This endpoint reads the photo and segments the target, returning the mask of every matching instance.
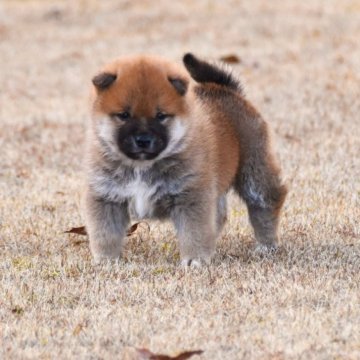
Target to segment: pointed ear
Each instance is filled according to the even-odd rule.
[[[182,96],[187,92],[188,85],[188,81],[184,79],[178,78],[168,77],[169,82],[170,82],[178,93]]]
[[[92,80],[92,82],[94,85],[98,90],[102,90],[106,89],[111,86],[112,83],[116,80],[117,76],[114,74],[104,72],[95,76]]]

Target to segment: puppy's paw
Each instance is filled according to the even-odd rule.
[[[200,268],[206,265],[209,265],[210,263],[210,257],[209,259],[199,258],[185,258],[181,260],[181,266],[185,268]]]
[[[122,258],[119,256],[113,256],[101,254],[93,254],[93,261],[94,265],[98,265],[105,264],[114,263],[120,260]]]
[[[259,255],[266,255],[273,254],[277,251],[278,247],[276,244],[267,245],[265,244],[261,244],[257,243],[255,247],[255,253]]]

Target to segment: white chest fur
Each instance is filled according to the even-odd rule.
[[[141,175],[137,174],[135,179],[130,183],[126,185],[123,189],[124,194],[128,198],[129,204],[129,210],[131,215],[136,218],[141,219],[151,215],[152,207],[152,197],[156,191],[156,186],[150,186],[142,180]]]
[[[130,214],[133,218],[142,219],[151,215],[153,203],[152,198],[158,187],[156,184],[150,185],[143,180],[141,171],[135,171],[135,176],[130,182],[123,184],[117,182],[111,178],[108,177],[101,174],[96,176],[94,185],[97,192],[102,196],[112,201],[119,202],[128,201]]]

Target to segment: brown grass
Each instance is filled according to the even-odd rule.
[[[193,359],[292,359],[356,359],[360,358],[360,59],[360,1],[320,0],[305,2],[287,0],[207,1],[150,1],[2,1],[0,5],[0,152],[0,359],[35,359],[60,358],[114,359],[137,358],[135,347],[176,356],[181,351],[202,349],[205,353]],[[178,59],[188,50],[211,59],[234,53],[241,58],[241,63],[234,66],[245,84],[248,97],[271,123],[290,191],[283,214],[281,248],[276,254],[263,257],[254,253],[252,236],[244,206],[233,198],[229,209],[230,220],[219,243],[215,260],[209,268],[184,272],[178,265],[178,253],[173,231],[169,225],[154,223],[141,227],[129,240],[125,257],[120,263],[96,268],[92,265],[86,238],[62,233],[82,223],[79,206],[82,183],[82,144],[88,115],[87,100],[90,78],[101,64],[121,54],[147,52]]]

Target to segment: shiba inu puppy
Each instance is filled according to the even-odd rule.
[[[277,231],[280,211],[286,195],[286,190],[279,177],[280,171],[270,147],[267,125],[255,109],[243,96],[239,82],[228,72],[217,66],[198,59],[190,53],[183,58],[185,68],[161,58],[146,56],[126,57],[112,62],[93,78],[94,91],[91,123],[88,140],[88,164],[86,200],[86,226],[89,234],[91,251],[96,261],[120,257],[124,238],[131,219],[171,219],[176,229],[182,262],[186,265],[209,262],[215,250],[215,244],[226,219],[226,194],[232,187],[246,203],[256,239],[261,246],[272,248],[277,244]]]

